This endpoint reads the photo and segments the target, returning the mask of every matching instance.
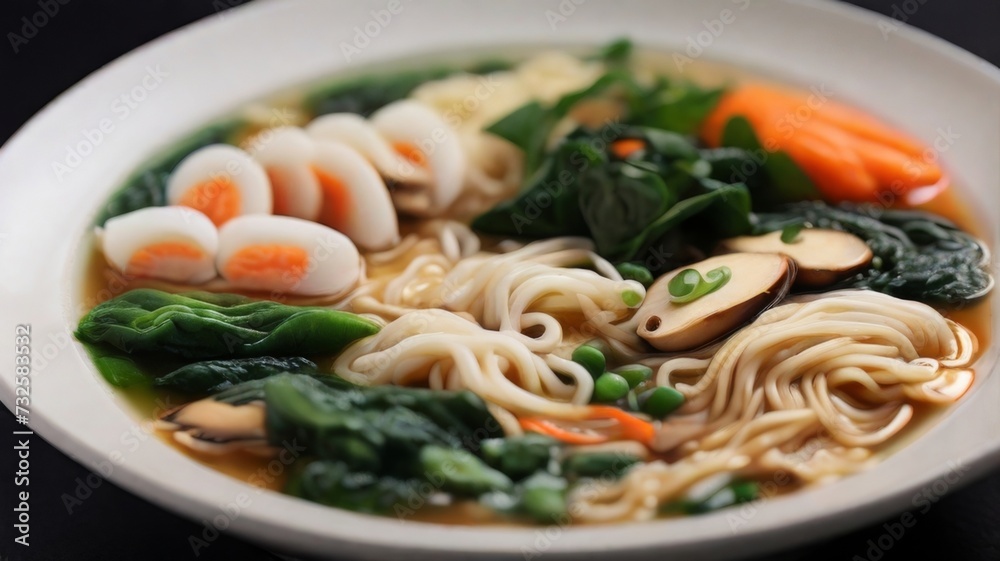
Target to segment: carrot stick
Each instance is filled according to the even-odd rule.
[[[825,198],[835,200],[870,201],[876,200],[878,185],[857,154],[851,149],[849,141],[842,138],[838,130],[828,134],[816,134],[804,130],[798,132],[796,141],[787,145],[784,150],[802,169],[811,178]]]
[[[604,443],[610,439],[606,435],[584,433],[562,429],[550,421],[534,418],[526,418],[519,421],[522,428],[526,431],[532,431],[552,437],[568,444],[583,445]]]
[[[890,147],[915,157],[921,156],[925,148],[921,143],[897,131],[891,129],[870,116],[852,108],[846,107],[838,104],[830,103],[817,113],[817,117],[825,122],[861,138]]]
[[[598,419],[609,418],[615,420],[619,423],[622,435],[627,439],[639,441],[644,444],[649,444],[655,435],[655,428],[651,423],[634,416],[623,410],[616,407],[608,406],[589,406],[588,418],[593,419]]]
[[[867,140],[857,139],[856,144],[858,148],[857,153],[870,173],[883,185],[893,186],[897,190],[908,191],[914,188],[935,184],[941,179],[942,173],[940,168],[921,159],[900,151],[892,147]]]
[[[863,112],[827,100],[788,90],[757,84],[746,84],[732,90],[725,95],[702,124],[700,134],[710,146],[720,146],[726,125],[732,117],[740,116],[747,119],[765,150],[770,152],[783,151],[806,173],[829,202],[884,200],[885,193],[890,192],[902,202],[909,201],[908,191],[920,189],[922,201],[928,194],[935,195],[946,187],[941,185],[944,175],[938,164],[926,160],[926,147],[903,133],[896,131]],[[934,190],[924,189],[928,186],[937,186]]]

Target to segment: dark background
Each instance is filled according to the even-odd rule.
[[[144,0],[140,2],[59,0],[59,12],[15,54],[7,34],[21,29],[22,20],[40,10],[38,0],[0,0],[0,30],[6,38],[0,46],[0,143],[6,139],[44,105],[79,80],[128,51],[167,32],[241,1],[237,0]],[[84,479],[90,472],[34,435],[31,444],[31,548],[13,545],[11,513],[15,490],[8,474],[15,472],[13,452],[0,453],[3,476],[0,509],[0,561],[95,560],[177,560],[194,558],[186,538],[201,531],[201,526],[165,511],[104,481],[70,516],[61,499],[63,493],[73,493],[79,479]],[[917,523],[881,557],[872,557],[870,561],[889,561],[918,558],[1000,560],[1000,469],[943,498],[926,513],[914,513]],[[889,15],[903,14],[907,22],[950,41],[995,64],[1000,64],[1000,0],[853,0],[855,4]],[[868,558],[869,540],[876,540],[887,531],[883,524],[898,522],[897,516],[871,526],[812,546],[778,554],[780,560],[848,560]],[[201,552],[197,559],[257,561],[282,559],[276,555],[232,537],[222,536]],[[12,450],[12,431],[19,427],[7,411],[0,413],[0,450]],[[913,62],[913,72],[920,72],[919,60]]]

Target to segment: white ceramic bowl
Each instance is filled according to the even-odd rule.
[[[986,224],[996,248],[1000,170],[1000,70],[944,42],[890,20],[832,2],[662,1],[657,0],[470,2],[452,0],[418,5],[401,0],[366,2],[256,2],[171,33],[96,72],[49,105],[0,150],[0,330],[9,340],[0,346],[0,395],[9,409],[14,407],[14,325],[31,324],[35,368],[31,378],[30,426],[66,453],[123,487],[169,509],[285,551],[369,558],[466,558],[473,555],[527,559],[537,554],[563,558],[602,558],[612,549],[650,558],[741,556],[790,546],[848,529],[918,504],[921,489],[948,490],[996,464],[1000,445],[1000,377],[991,374],[998,350],[988,349],[973,392],[915,441],[873,469],[830,485],[728,511],[686,519],[595,527],[519,529],[404,523],[327,508],[255,488],[203,466],[137,430],[141,425],[100,378],[70,334],[79,317],[79,243],[100,203],[147,157],[214,118],[277,89],[369,64],[425,53],[496,49],[507,46],[597,45],[628,34],[642,46],[700,53],[703,58],[737,64],[805,87],[827,85],[840,97],[904,126],[930,144],[944,131],[954,137],[943,156]],[[371,38],[347,63],[342,44],[359,44],[367,24]]]

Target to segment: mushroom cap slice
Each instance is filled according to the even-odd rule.
[[[734,253],[717,256],[664,274],[649,289],[645,300],[637,313],[639,336],[661,351],[673,352],[697,348],[726,334],[746,323],[786,295],[795,277],[795,265],[789,258],[781,254]],[[668,287],[670,280],[685,269],[694,269],[703,275],[722,266],[729,267],[732,273],[730,280],[718,289],[688,303],[680,304],[673,302]]]
[[[873,257],[872,251],[862,239],[847,232],[829,229],[810,229],[801,230],[794,241],[786,243],[781,240],[781,230],[758,236],[743,236],[723,240],[718,247],[718,252],[780,253],[789,256],[797,265],[796,285],[801,287],[816,288],[828,286],[851,276],[864,269],[871,261]]]

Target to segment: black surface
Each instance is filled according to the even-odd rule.
[[[30,548],[13,544],[14,473],[16,461],[11,432],[19,428],[10,413],[0,413],[0,465],[4,473],[0,500],[0,560],[138,560],[157,561],[195,558],[188,537],[201,534],[203,526],[165,511],[102,480],[90,478],[99,485],[69,512],[65,503],[67,496],[86,496],[88,471],[34,435],[30,445]],[[6,39],[0,46],[0,100],[0,140],[5,140],[47,102],[85,76],[124,53],[171,30],[240,2],[233,0],[146,0],[139,2],[61,0],[0,0],[0,28]],[[960,481],[965,487],[911,512],[912,519],[896,516],[856,532],[776,556],[782,559],[838,560],[963,559],[1000,560],[1000,471],[974,482]],[[996,64],[1000,64],[1000,0],[857,0],[852,3],[903,19],[957,44]],[[197,559],[254,561],[280,559],[275,555],[243,541],[222,535],[200,550]],[[33,18],[47,3],[53,14],[25,44],[9,34],[22,34],[22,17]],[[919,60],[913,62],[913,72],[920,72]],[[18,42],[16,54],[10,41]],[[881,541],[880,552],[872,548]]]

